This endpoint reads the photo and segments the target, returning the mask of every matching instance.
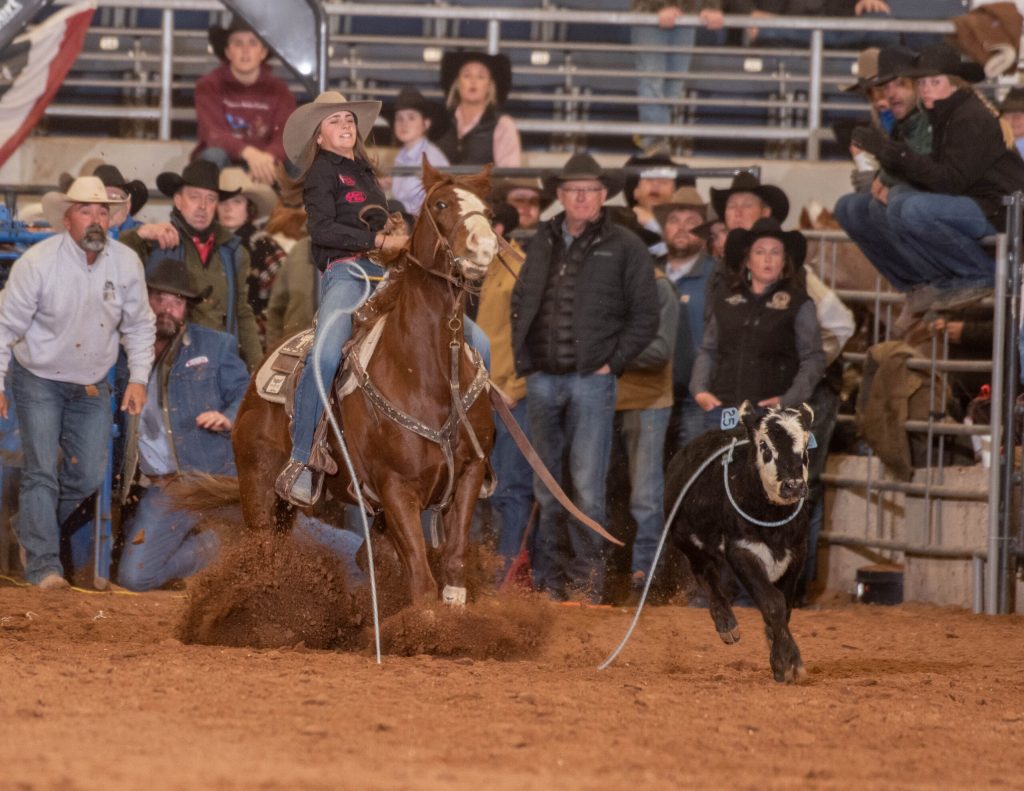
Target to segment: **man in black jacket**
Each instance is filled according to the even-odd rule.
[[[652,262],[641,240],[606,217],[602,204],[622,188],[618,179],[604,172],[592,156],[577,153],[566,164],[561,172],[548,180],[548,192],[554,191],[566,210],[539,227],[527,250],[526,260],[512,298],[512,343],[517,373],[527,378],[530,429],[540,456],[555,478],[560,480],[566,453],[572,485],[582,511],[600,524],[606,518],[605,487],[609,461],[616,394],[616,377],[653,338],[659,322]],[[535,495],[541,510],[532,564],[535,587],[561,599],[576,593],[598,603],[603,595],[604,563],[598,536],[577,523],[568,525],[569,559],[561,550],[560,507],[544,486],[535,481]]]

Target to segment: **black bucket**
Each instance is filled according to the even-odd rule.
[[[856,597],[859,602],[867,604],[894,605],[903,603],[903,582],[904,576],[903,565],[871,565],[859,568],[856,573]]]

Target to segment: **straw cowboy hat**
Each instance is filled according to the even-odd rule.
[[[79,172],[80,176],[98,176],[106,187],[114,187],[122,190],[130,197],[129,215],[135,215],[147,203],[149,195],[148,189],[141,180],[127,181],[116,166],[111,165],[99,158],[93,158],[86,161]],[[65,171],[58,177],[58,189],[65,192],[75,178]]]
[[[766,237],[776,238],[782,242],[786,253],[796,270],[803,266],[807,251],[807,240],[800,231],[783,231],[779,222],[771,217],[758,219],[750,230],[736,229],[730,232],[726,238],[724,260],[727,269],[736,272],[741,268],[750,249],[756,240]]]
[[[145,280],[147,288],[150,292],[157,291],[176,295],[194,304],[207,298],[212,291],[212,286],[208,286],[201,292],[196,291],[192,277],[185,262],[171,257],[165,257],[152,266],[146,276]]]
[[[875,46],[861,51],[858,55],[853,72],[856,77],[856,82],[839,87],[843,92],[862,93],[872,86],[872,82],[877,75],[880,49]]]
[[[102,204],[110,206],[123,206],[128,203],[128,199],[117,199],[108,197],[105,185],[97,176],[81,176],[74,180],[64,193],[55,191],[46,193],[42,199],[42,207],[45,218],[53,229],[59,231],[64,228],[63,224],[65,213],[71,205],[76,203],[89,204]]]
[[[941,75],[950,75],[959,77],[970,83],[980,82],[985,79],[985,72],[982,66],[975,62],[963,61],[957,51],[944,42],[924,48],[918,55],[912,68],[908,70],[906,76],[917,78]]]
[[[226,61],[225,50],[231,35],[237,32],[249,32],[255,34],[269,53],[269,47],[263,39],[246,21],[236,14],[232,16],[231,20],[226,28],[216,25],[208,28],[208,40],[213,53],[222,61]]]
[[[256,219],[268,217],[277,205],[278,199],[277,195],[271,187],[253,182],[248,173],[240,167],[227,167],[220,172],[219,181],[219,190],[244,197],[256,206]]]
[[[711,189],[711,204],[719,218],[725,218],[725,207],[730,195],[737,193],[749,192],[758,196],[771,209],[771,215],[780,223],[785,221],[789,210],[789,202],[784,192],[778,187],[771,185],[762,185],[758,178],[747,171],[742,171],[735,176],[732,183],[728,189]]]
[[[592,156],[586,153],[576,153],[568,160],[560,172],[547,177],[544,182],[545,190],[549,193],[554,194],[557,188],[565,181],[581,180],[598,180],[607,190],[607,200],[618,194],[622,188],[622,178],[616,174],[610,174],[601,167]]]
[[[653,207],[652,212],[659,223],[663,228],[671,212],[679,210],[691,210],[699,214],[703,224],[707,222],[708,205],[701,197],[695,187],[686,184],[675,191],[668,202]]]
[[[448,51],[443,54],[440,69],[440,80],[443,93],[446,98],[463,66],[472,62],[480,63],[487,68],[495,87],[496,101],[497,105],[503,105],[507,99],[512,84],[512,73],[510,59],[504,54],[492,54],[476,51]]]
[[[238,194],[238,190],[230,191],[223,191],[219,185],[219,169],[214,163],[199,159],[188,164],[180,174],[173,172],[163,172],[157,176],[156,183],[161,192],[168,197],[172,197],[181,189],[186,186],[190,186],[213,191],[218,193],[218,200],[225,200]]]
[[[311,162],[316,150],[314,136],[321,122],[330,115],[342,111],[351,112],[356,120],[357,129],[360,139],[364,140],[380,114],[382,103],[376,100],[350,101],[338,91],[327,91],[322,93],[312,102],[300,106],[292,112],[285,124],[283,132],[283,144],[286,154],[293,164],[303,169]]]

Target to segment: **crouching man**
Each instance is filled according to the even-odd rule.
[[[196,532],[196,514],[178,509],[164,489],[179,473],[194,472],[235,475],[230,435],[232,425],[248,383],[248,375],[233,336],[188,322],[188,311],[205,297],[195,291],[186,263],[167,257],[152,267],[146,279],[150,306],[156,316],[155,363],[149,384],[150,398],[140,414],[127,420],[120,497],[123,505],[133,493],[139,498],[123,523],[125,542],[117,582],[133,591],[149,590],[200,571],[212,561],[219,549],[219,537],[211,531]]]

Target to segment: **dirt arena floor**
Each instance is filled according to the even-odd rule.
[[[888,607],[836,604],[794,612],[792,627],[809,671],[807,683],[788,687],[771,681],[759,614],[749,609],[737,611],[743,639],[732,647],[719,642],[706,611],[677,605],[647,608],[634,639],[609,671],[594,669],[624,635],[631,610],[570,607],[536,599],[483,597],[464,614],[398,616],[389,622],[390,651],[378,667],[369,648],[318,650],[299,640],[284,649],[187,644],[196,634],[196,590],[145,594],[54,592],[0,586],[0,789],[514,789],[763,788],[858,789],[1024,787],[1024,618],[988,618],[919,604]],[[278,629],[278,643],[297,636]]]

